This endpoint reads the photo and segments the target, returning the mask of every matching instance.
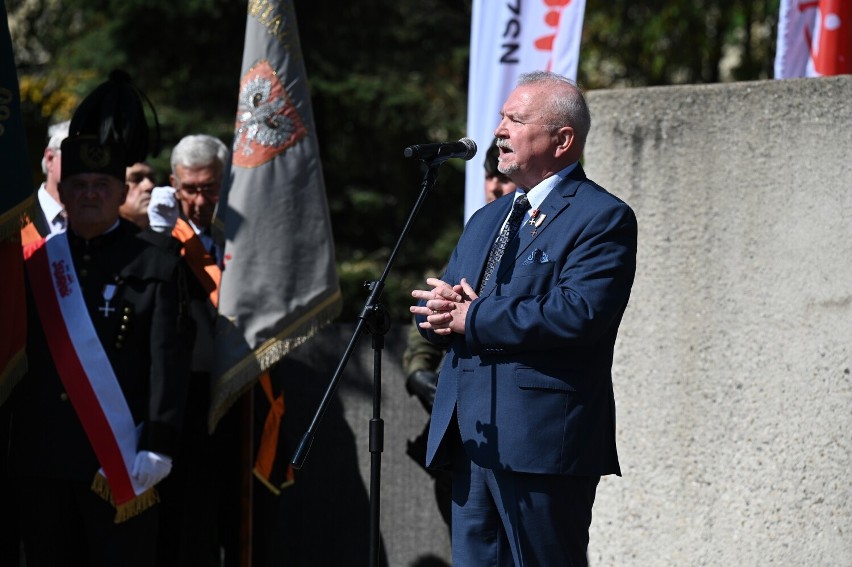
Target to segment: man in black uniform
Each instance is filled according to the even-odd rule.
[[[155,485],[168,474],[179,435],[188,380],[190,329],[182,314],[179,284],[182,276],[179,258],[139,237],[139,228],[119,218],[118,210],[125,197],[125,146],[118,138],[106,139],[74,133],[62,145],[62,175],[59,193],[66,207],[69,231],[27,247],[28,371],[12,392],[11,462],[28,567],[60,565],[99,565],[150,566],[155,564],[157,521]]]

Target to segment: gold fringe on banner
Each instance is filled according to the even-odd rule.
[[[139,515],[161,501],[154,486],[135,498],[121,505],[116,505],[111,492],[107,479],[102,474],[97,473],[93,481],[91,489],[96,494],[111,504],[116,510],[116,514],[113,522],[117,524]]]
[[[215,378],[211,390],[211,404],[208,414],[208,429],[211,434],[220,419],[240,396],[252,387],[261,374],[294,349],[305,342],[340,314],[342,307],[342,295],[339,287],[317,305],[292,322],[277,335],[246,355],[223,374]],[[228,319],[220,315],[217,321],[217,334],[239,333]]]

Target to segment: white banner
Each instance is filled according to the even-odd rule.
[[[474,0],[472,16],[467,127],[467,136],[477,143],[477,156],[467,163],[466,171],[465,221],[485,203],[483,165],[486,152],[493,139],[493,133],[499,121],[499,112],[521,73],[539,70],[549,70],[576,80],[581,34],[586,0],[509,0],[498,2],[491,0]]]

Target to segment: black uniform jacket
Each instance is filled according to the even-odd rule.
[[[182,296],[185,278],[179,256],[140,237],[139,228],[123,219],[117,229],[85,242],[70,231],[68,235],[74,265],[90,315],[140,432],[138,448],[174,456],[182,421],[189,375],[189,350],[192,338],[192,328]],[[28,322],[27,339],[28,373],[14,389],[10,402],[13,410],[11,457],[14,475],[91,481],[99,465],[75,411],[66,394],[52,359],[32,293],[28,284],[27,299]],[[109,283],[118,287],[109,305],[114,311],[105,309],[104,289]]]

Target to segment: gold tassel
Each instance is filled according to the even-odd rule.
[[[93,492],[111,504],[116,510],[115,523],[121,523],[140,514],[160,502],[159,496],[154,486],[135,498],[123,504],[116,506],[107,480],[102,474],[97,473],[93,481],[91,488]]]
[[[295,483],[292,471],[292,467],[288,467],[287,477],[279,486],[275,486],[264,474],[255,467],[253,470],[253,475],[271,492],[276,496],[280,496],[282,490],[291,486]]]

